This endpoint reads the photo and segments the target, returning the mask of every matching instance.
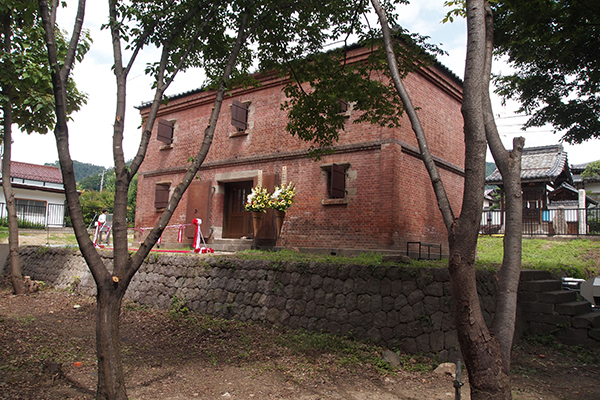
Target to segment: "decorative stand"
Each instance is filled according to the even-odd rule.
[[[277,231],[277,238],[279,237],[282,229],[283,223],[286,213],[285,211],[277,210],[275,210],[276,223]]]
[[[253,211],[252,213],[253,231],[254,235],[254,239],[256,239],[257,238],[259,229],[261,225],[262,217],[263,213],[261,212]]]

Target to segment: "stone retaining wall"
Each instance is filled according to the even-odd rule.
[[[449,289],[449,275],[447,269],[414,268],[401,265],[388,267],[289,262],[246,261],[226,256],[177,255],[152,253],[134,278],[125,297],[138,303],[163,308],[169,308],[175,296],[186,303],[190,309],[222,317],[284,325],[348,335],[412,353],[418,352],[438,356],[441,361],[456,360],[460,353],[451,308]],[[24,274],[62,289],[71,288],[85,295],[95,295],[95,284],[81,254],[75,250],[40,247],[24,247],[21,251]],[[480,296],[488,324],[494,311],[494,291],[493,274],[479,270],[478,277]],[[103,257],[107,266],[112,264],[111,253],[105,252]]]

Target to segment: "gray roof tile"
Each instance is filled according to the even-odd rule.
[[[562,144],[528,148],[523,149],[522,162],[522,169],[521,176],[522,182],[536,182],[551,181],[558,177],[567,165],[567,154],[564,150]],[[495,171],[486,178],[486,184],[502,184],[502,177],[497,168]]]

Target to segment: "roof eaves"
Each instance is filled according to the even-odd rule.
[[[448,75],[448,77],[452,79],[462,87],[463,83],[462,79],[447,67],[438,60],[434,55],[428,54],[432,59],[434,66],[439,68]],[[183,92],[175,94],[171,96],[165,96],[170,100],[174,100],[182,98],[191,95],[203,92],[209,89],[205,86],[198,88]],[[140,110],[150,107],[153,101],[144,101],[138,106],[133,107]],[[347,47],[346,51],[354,50],[363,46],[358,43],[355,43],[348,46]],[[264,72],[265,71],[259,71],[251,74],[253,77]],[[329,50],[331,51],[338,50],[337,49]]]

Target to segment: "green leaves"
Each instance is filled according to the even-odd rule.
[[[508,56],[510,64],[517,71],[510,75],[496,77],[497,93],[508,99],[513,99],[522,103],[519,111],[531,116],[525,127],[540,126],[551,123],[556,130],[565,131],[562,139],[571,143],[578,143],[600,136],[600,37],[600,2],[593,0],[574,1],[570,0],[535,0],[527,1],[510,0],[498,2],[494,7],[495,15],[495,38],[497,54]]]
[[[359,46],[317,54],[307,58],[288,63],[281,67],[294,80],[285,86],[284,91],[289,100],[283,102],[282,109],[289,111],[288,131],[303,140],[314,143],[312,156],[318,157],[330,151],[351,116],[353,123],[367,122],[390,128],[399,126],[403,110],[403,106],[391,81],[383,47],[379,39],[373,39],[379,32],[369,31],[363,35],[365,39],[360,43],[367,49],[372,49],[358,61],[353,59],[351,63],[347,58]],[[401,29],[395,34],[399,38],[395,45],[401,75],[405,76],[410,72],[435,60],[424,49],[430,49],[434,52],[438,52],[438,48],[423,45],[425,38],[414,35],[408,35]],[[350,105],[350,112],[342,112],[340,100]]]
[[[466,5],[465,0],[452,0],[448,1],[445,1],[444,4],[445,7],[455,7],[448,12],[442,21],[442,23],[454,22],[454,18],[457,17],[466,18],[466,14],[465,9]]]
[[[45,134],[54,126],[54,96],[45,44],[44,32],[37,14],[37,2],[26,1],[25,7],[17,7],[24,4],[19,2],[11,9],[5,11],[4,17],[5,30],[9,30],[10,36],[4,35],[2,46],[0,50],[0,61],[3,67],[3,72],[0,76],[0,83],[5,94],[2,98],[3,106],[11,108],[13,123],[17,124],[20,129],[28,133],[36,133]],[[68,83],[68,90],[69,94],[67,108],[69,113],[77,111],[86,100],[86,95],[78,91],[74,83],[71,79]],[[91,39],[87,31],[79,43],[77,53],[77,59],[81,61],[85,53],[89,50]],[[56,41],[61,54],[66,54],[67,44],[64,38],[64,33],[58,31]],[[10,7],[11,2],[3,2]]]
[[[600,161],[595,161],[588,164],[585,169],[581,174],[581,178],[586,179],[599,179],[600,177]]]

